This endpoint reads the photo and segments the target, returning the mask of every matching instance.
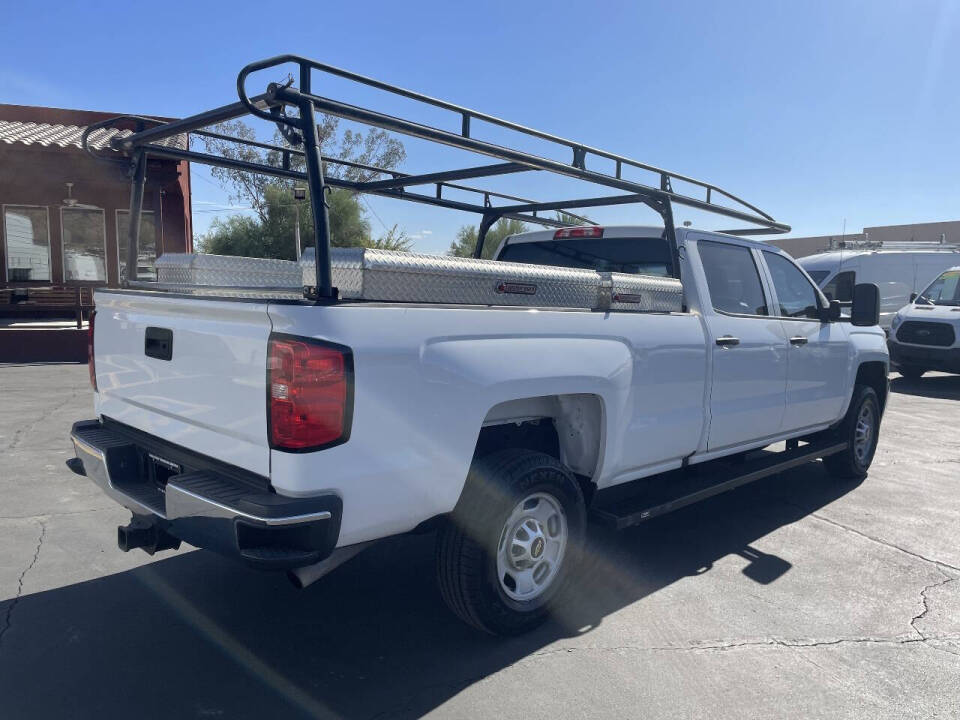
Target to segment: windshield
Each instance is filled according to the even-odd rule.
[[[537,242],[522,242],[505,246],[497,259],[503,261],[624,273],[669,276],[670,254],[666,240],[661,237],[648,238],[578,238]]]
[[[929,304],[947,306],[960,306],[960,270],[949,270],[943,273],[918,296],[915,302],[919,304]]]
[[[818,286],[822,286],[822,281],[830,274],[830,270],[808,270],[807,273],[814,281]]]

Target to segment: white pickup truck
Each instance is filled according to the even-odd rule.
[[[436,531],[439,590],[454,613],[477,628],[500,634],[520,633],[543,620],[579,560],[589,515],[615,528],[631,525],[790,467],[821,459],[834,476],[863,478],[872,460],[887,394],[888,358],[876,285],[856,285],[848,319],[781,250],[739,236],[791,228],[714,185],[301,57],[285,55],[251,64],[238,74],[238,103],[146,128],[142,119],[115,118],[88,127],[83,137],[109,129],[113,148],[130,156],[131,196],[127,267],[136,265],[148,156],[212,164],[308,183],[314,219],[312,255],[297,263],[194,256],[158,257],[158,283],[127,282],[124,289],[97,291],[90,327],[90,372],[97,418],[74,425],[72,470],[88,477],[134,514],[130,525],[117,529],[120,549],[162,550],[187,542],[265,569],[284,569],[302,587],[378,539],[403,533]],[[323,190],[328,186],[478,214],[480,219],[475,260],[332,247]],[[315,117],[316,111],[496,159],[499,163],[412,175],[320,156]],[[220,158],[169,140],[248,113],[279,126],[286,146],[233,137],[253,154],[267,148],[282,164]],[[313,94],[311,77],[322,72],[456,116],[457,132]],[[460,184],[460,180],[527,173],[551,174],[609,194],[541,202]],[[633,204],[657,212],[663,226],[602,227],[570,213],[578,209]],[[674,227],[674,203],[751,224],[722,233]],[[493,260],[480,260],[486,232],[500,216],[556,228],[508,237]],[[566,162],[478,138],[478,123],[536,141],[573,156]],[[270,84],[263,96],[247,97],[247,77],[293,63],[300,83]],[[354,180],[323,172],[337,162],[372,173],[373,180]],[[136,133],[117,129],[120,121],[135,124]],[[785,440],[785,450],[763,450]]]
[[[612,487],[792,439],[824,440],[834,452],[824,459],[830,472],[843,477],[862,477],[871,463],[886,395],[888,358],[883,331],[836,319],[819,290],[786,254],[770,246],[713,233],[679,229],[685,309],[673,312],[631,312],[359,302],[320,307],[303,300],[220,299],[155,291],[97,291],[91,362],[97,420],[77,424],[72,436],[86,474],[135,514],[137,523],[120,531],[122,546],[170,547],[180,538],[266,568],[308,568],[371,541],[429,526],[439,528],[437,562],[441,591],[453,610],[467,621],[496,633],[523,630],[540,619],[578,553],[588,508]],[[667,265],[662,227],[589,228],[590,237],[557,239],[551,230],[510,237],[498,253],[504,260],[602,267],[663,273]]]

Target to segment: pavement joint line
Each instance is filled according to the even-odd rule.
[[[23,590],[23,584],[27,575],[33,568],[37,562],[46,532],[46,524],[42,521],[37,520],[41,529],[34,554],[29,564],[21,573],[18,579],[18,587],[15,597],[11,599],[7,607],[4,619],[4,624],[0,631],[0,650],[2,650],[2,645],[3,639],[12,626],[12,619],[13,613],[21,597]]]
[[[902,553],[936,566],[942,571],[943,568],[947,568],[955,572],[960,572],[960,568],[943,561],[927,557],[919,553],[904,548],[891,542],[875,537],[816,512],[809,512],[811,516],[823,522],[833,525],[846,531],[876,543],[901,552]]]
[[[777,500],[804,512],[805,516],[809,516],[875,543],[900,552],[909,556],[931,564],[938,567],[941,571],[945,568],[960,573],[960,568],[944,561],[930,558],[890,542],[871,535],[828,517],[790,499],[774,494],[764,494],[768,498]]]

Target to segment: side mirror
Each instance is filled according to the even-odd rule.
[[[915,293],[915,292],[910,294],[909,303],[914,303],[918,296],[918,293]]]
[[[830,299],[828,308],[818,308],[818,316],[821,321],[827,322],[839,320],[841,317],[841,305],[839,301]]]
[[[853,295],[851,314],[851,325],[866,327],[879,325],[879,313],[880,299],[878,285],[870,283],[855,284]]]

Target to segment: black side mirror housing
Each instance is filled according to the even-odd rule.
[[[878,285],[870,283],[861,283],[854,286],[851,314],[851,325],[863,327],[875,326],[879,324],[879,314],[880,298]]]
[[[818,316],[821,321],[827,322],[839,320],[841,317],[841,305],[839,301],[831,299],[827,308],[819,308],[818,312]]]
[[[914,303],[918,296],[918,293],[910,293],[910,297],[909,301],[910,303]]]

